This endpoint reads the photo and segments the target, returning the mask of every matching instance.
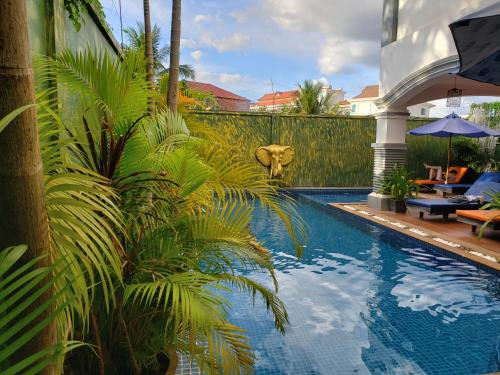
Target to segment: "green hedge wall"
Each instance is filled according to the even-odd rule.
[[[193,123],[204,124],[215,131],[234,145],[234,153],[243,160],[256,162],[254,154],[257,147],[273,143],[292,146],[295,151],[295,157],[291,164],[284,169],[283,183],[288,186],[308,187],[351,186],[372,186],[373,151],[371,145],[375,140],[376,122],[373,117],[310,116],[298,115],[219,112],[191,112],[185,115],[188,124]],[[429,137],[407,136],[409,142],[408,165],[415,177],[426,176],[424,162],[435,165],[445,163],[447,145],[445,140]],[[427,123],[429,119],[410,119],[407,124],[409,130]]]

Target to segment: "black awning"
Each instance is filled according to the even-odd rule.
[[[482,82],[500,85],[500,1],[481,10],[456,21],[449,25],[454,38],[457,49],[460,59],[460,70],[458,74],[461,76]]]

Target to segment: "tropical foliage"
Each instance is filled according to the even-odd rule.
[[[498,212],[498,215],[495,216],[491,219],[483,224],[480,230],[480,237],[482,237],[484,233],[484,231],[491,222],[499,217],[500,217],[500,192],[489,192],[491,193],[487,193],[490,197],[489,202],[485,204],[480,208],[483,210],[494,210]]]
[[[87,13],[87,6],[92,6],[96,10],[97,14],[105,28],[109,31],[107,23],[105,20],[105,14],[101,4],[99,0],[64,0],[64,6],[68,15],[68,16],[78,32],[80,30],[83,20],[82,14]]]
[[[13,368],[22,373],[38,373],[43,366],[62,356],[67,350],[79,346],[67,341],[74,333],[76,321],[83,327],[87,326],[95,291],[94,285],[98,285],[104,306],[109,309],[114,299],[114,284],[121,281],[120,257],[116,249],[116,232],[122,230],[121,215],[115,202],[117,196],[109,186],[107,180],[89,169],[71,161],[68,154],[69,148],[77,145],[72,137],[59,137],[64,131],[61,119],[52,108],[54,103],[46,99],[50,93],[44,92],[38,96],[38,119],[41,153],[44,170],[45,199],[49,222],[50,245],[49,256],[26,261],[20,258],[26,251],[25,246],[6,250],[5,267],[10,267],[9,259],[19,260],[14,271],[5,270],[9,275],[0,284],[8,283],[16,277],[31,278],[27,273],[39,262],[43,267],[32,272],[44,274],[40,279],[33,279],[20,292],[32,296],[48,293],[46,302],[32,313],[24,312],[27,316],[16,323],[15,327],[21,327],[23,331],[7,330],[6,324],[0,327],[1,337],[8,341],[1,341],[0,346],[7,345],[11,354],[23,347],[25,338],[31,339],[50,322],[46,319],[38,323],[38,317],[56,305],[51,317],[57,320],[57,348],[48,348],[37,356],[26,358]],[[31,106],[26,106],[13,112],[0,121],[0,132],[18,115]],[[18,316],[36,299],[20,295],[26,302],[13,309]],[[8,294],[17,290],[24,283],[19,279],[12,286],[8,285],[0,296],[7,298]],[[4,309],[0,319],[12,319],[10,312]],[[7,355],[0,362],[8,366],[12,365]],[[8,300],[2,300],[2,307],[9,309]],[[25,331],[26,325],[31,328]]]
[[[381,193],[391,195],[395,201],[402,201],[408,197],[413,197],[418,187],[413,180],[410,175],[407,169],[403,166],[395,165],[393,169],[390,174],[385,177]]]
[[[323,83],[306,80],[303,83],[298,85],[298,96],[295,105],[299,112],[309,114],[319,114],[326,113],[330,110],[332,95],[332,93],[323,93]]]
[[[60,109],[48,100],[39,111],[43,139],[47,192],[55,259],[68,259],[71,266],[60,269],[60,289],[67,304],[63,332],[78,340],[91,344],[94,350],[83,347],[71,353],[65,361],[66,371],[75,374],[99,373],[104,374],[140,373],[174,371],[178,353],[187,353],[207,373],[236,373],[250,371],[254,356],[242,329],[227,321],[226,313],[230,306],[223,294],[238,290],[260,296],[274,317],[277,330],[284,332],[288,322],[287,310],[276,295],[277,286],[269,252],[259,244],[249,229],[249,222],[255,209],[255,199],[281,217],[294,241],[299,255],[305,230],[290,198],[281,195],[275,186],[259,168],[230,155],[228,146],[215,133],[196,125],[187,127],[182,117],[163,111],[145,116],[148,98],[157,94],[149,90],[146,82],[142,54],[129,52],[122,62],[114,61],[106,54],[88,50],[77,54],[67,51],[50,60],[40,59],[37,64],[40,88],[49,79],[56,77],[61,89],[73,94],[74,107],[59,114]],[[243,271],[249,269],[266,271],[275,282],[274,291],[248,278]],[[52,97],[53,92],[42,92],[39,101]]]
[[[479,141],[468,138],[461,137],[453,140],[452,147],[453,162],[458,165],[462,165],[470,167],[479,172],[497,170],[500,168],[500,160],[495,153],[495,147],[487,146]],[[493,143],[497,141],[493,139]]]
[[[168,73],[168,60],[170,52],[170,47],[167,45],[161,45],[161,30],[159,26],[154,25],[152,31],[153,61],[155,73],[157,78],[167,73]],[[135,27],[129,27],[124,29],[124,32],[128,40],[125,49],[144,52],[145,46],[145,29],[143,23],[138,22]],[[179,66],[180,76],[185,79],[195,79],[195,71],[191,65],[184,64]]]
[[[32,340],[36,340],[41,331],[53,320],[60,320],[64,316],[63,312],[68,302],[61,302],[59,298],[64,293],[69,284],[47,299],[45,303],[32,310],[32,305],[41,295],[46,294],[58,284],[60,276],[55,276],[54,274],[59,265],[56,263],[51,266],[40,266],[41,258],[33,259],[19,266],[21,259],[28,248],[24,245],[19,245],[0,251],[0,333],[0,372],[6,375],[21,374],[36,374],[43,368],[60,360],[66,351],[76,348],[78,343],[61,341],[58,345],[49,347],[29,357],[23,355],[23,348]],[[40,316],[49,311],[46,319],[40,321]],[[49,310],[54,304],[56,309]],[[17,318],[23,315],[23,319]]]
[[[217,110],[219,105],[216,97],[212,93],[195,90],[189,87],[186,81],[180,81],[179,86],[177,110],[183,112],[190,110]],[[169,76],[168,73],[161,76],[158,87],[159,96],[157,99],[157,107],[160,109],[167,110],[167,100],[166,102]]]
[[[479,172],[500,169],[500,144],[496,138],[492,137],[488,137],[475,140],[469,140],[469,144],[472,144],[473,151],[470,155],[473,160],[471,161],[469,165]],[[477,104],[473,103],[470,108],[470,112],[469,117],[471,121],[481,124],[494,129],[500,129],[500,102],[497,101]]]

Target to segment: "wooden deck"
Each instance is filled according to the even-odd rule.
[[[404,214],[400,214],[390,211],[379,211],[369,208],[366,204],[350,203],[352,204],[337,203],[332,205],[347,212],[356,215],[398,231],[446,250],[460,255],[495,269],[500,270],[500,231],[495,231],[490,229],[486,229],[483,236],[480,240],[477,234],[471,231],[471,226],[467,224],[457,222],[454,215],[451,215],[448,221],[444,222],[442,217],[424,215],[424,219],[420,219],[417,211],[410,210]],[[396,222],[406,227],[398,226]]]

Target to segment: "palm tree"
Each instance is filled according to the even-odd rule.
[[[169,72],[168,61],[170,53],[170,47],[167,45],[161,46],[161,28],[155,24],[153,27],[151,36],[153,53],[153,63],[155,74],[158,79]],[[144,52],[145,28],[143,23],[137,23],[136,27],[129,27],[124,30],[128,40],[125,48],[129,50],[139,51],[140,50]],[[191,65],[181,64],[179,67],[180,76],[185,79],[195,79],[195,71]]]
[[[150,13],[149,0],[143,0],[144,20],[144,44],[145,48],[144,48],[146,63],[146,71],[147,79],[151,86],[154,84],[153,79],[153,52],[152,43],[151,26]]]
[[[0,341],[0,373],[53,373],[60,366],[65,353],[81,344],[67,340],[73,334],[76,322],[87,322],[92,314],[92,303],[95,295],[99,293],[104,304],[109,307],[112,299],[114,282],[121,280],[120,260],[115,231],[121,232],[121,215],[114,202],[116,198],[107,181],[93,172],[70,161],[68,156],[72,148],[84,147],[71,137],[59,137],[65,130],[61,119],[54,110],[57,106],[51,99],[51,92],[46,90],[46,83],[50,78],[46,78],[41,84],[44,95],[37,95],[37,130],[41,153],[43,208],[47,213],[50,251],[36,257],[26,256],[28,249],[25,245],[7,248],[0,256],[0,329],[2,333]],[[8,127],[27,107],[21,107],[0,120],[0,132]],[[45,341],[38,349],[31,345],[28,351],[24,342],[40,343],[50,327],[52,342]],[[14,326],[12,320],[22,316],[20,321]],[[38,302],[41,296],[45,300],[44,305]],[[10,217],[15,215],[16,211],[10,211]],[[25,259],[19,264],[18,259]]]
[[[175,113],[177,109],[178,83],[179,79],[180,42],[181,34],[181,0],[172,0],[172,10],[171,27],[170,44],[169,79],[167,93],[167,104],[170,110]]]
[[[264,206],[275,211],[287,226],[300,254],[303,229],[290,198],[282,196],[259,168],[230,157],[229,146],[199,126],[195,130],[205,138],[194,137],[182,118],[169,112],[161,112],[144,117],[147,100],[150,95],[141,54],[128,53],[123,62],[115,61],[108,55],[86,51],[75,55],[66,51],[41,69],[48,76],[56,76],[61,85],[78,94],[78,109],[65,127],[68,134],[77,144],[68,146],[72,162],[80,168],[92,170],[107,181],[110,188],[116,193],[123,218],[123,231],[119,231],[110,249],[115,251],[121,262],[110,298],[115,308],[109,309],[104,298],[104,291],[96,290],[90,317],[91,331],[84,338],[95,347],[98,357],[91,351],[81,348],[68,357],[66,367],[75,374],[89,373],[97,369],[106,374],[137,373],[174,371],[178,353],[188,353],[206,373],[236,373],[250,370],[254,361],[253,353],[242,330],[227,321],[225,311],[230,307],[219,292],[228,291],[227,286],[261,296],[275,319],[276,328],[282,332],[286,329],[288,317],[284,306],[273,291],[250,279],[236,269],[258,269],[266,271],[276,283],[270,253],[259,244],[249,229],[249,221],[255,209],[254,199],[259,199]],[[82,321],[77,326],[83,334],[87,325]]]
[[[26,1],[1,1],[0,8],[3,20],[0,24],[0,83],[1,90],[0,118],[7,118],[0,129],[0,147],[2,154],[0,161],[0,240],[0,249],[23,244],[29,245],[22,257],[24,263],[44,255],[41,264],[48,265],[49,261],[47,255],[50,251],[49,230],[47,223],[47,214],[44,202],[42,164],[36,121],[34,81],[28,35]],[[45,325],[40,333],[24,345],[19,354],[28,357],[54,345],[55,323]],[[53,290],[49,288],[35,300],[31,300],[33,309],[51,300]],[[50,316],[50,307],[38,316],[37,321],[41,322]],[[55,370],[51,365],[42,370],[44,374],[51,374]],[[20,109],[9,117],[10,112]],[[23,323],[19,317],[17,323]]]
[[[319,114],[328,112],[332,95],[331,93],[322,94],[323,84],[319,82],[314,83],[314,82],[310,80],[305,80],[303,84],[298,84],[298,96],[296,102],[296,107],[301,113],[312,114]]]

